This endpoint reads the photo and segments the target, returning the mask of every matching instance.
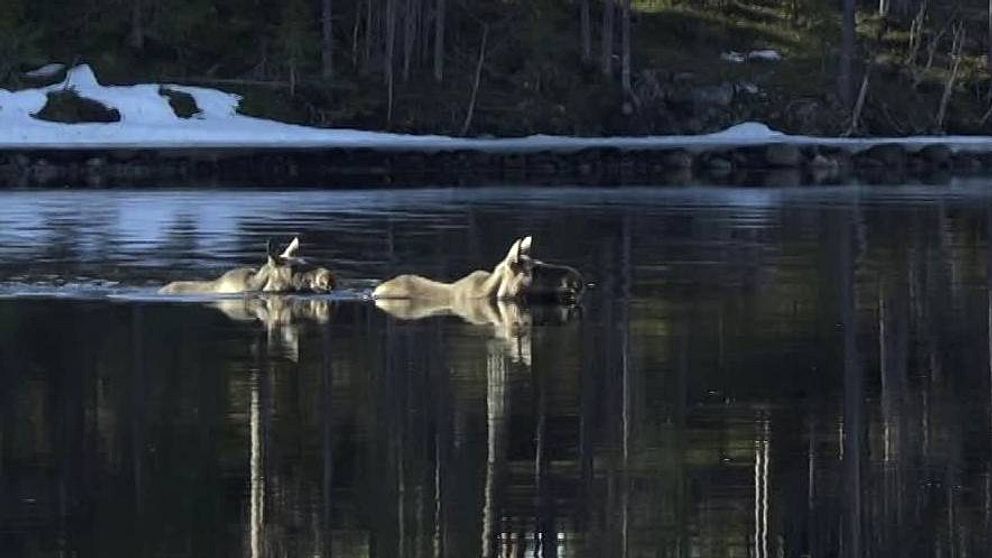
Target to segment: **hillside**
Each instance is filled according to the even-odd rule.
[[[992,134],[992,124],[985,118],[992,86],[985,64],[987,26],[985,8],[980,2],[931,7],[918,0],[895,0],[886,16],[878,16],[879,2],[859,4],[852,99],[866,72],[870,75],[858,126],[850,126],[854,101],[842,101],[838,91],[842,15],[834,2],[807,0],[634,1],[630,7],[630,87],[624,91],[623,4],[606,6],[592,0],[511,2],[423,0],[285,0],[136,0],[123,4],[116,0],[33,2],[9,0],[0,7],[0,85],[15,90],[58,82],[65,75],[31,76],[28,71],[50,63],[91,65],[104,84],[163,82],[216,88],[242,95],[240,113],[300,124],[419,133],[512,136],[538,133],[579,135],[704,133],[718,131],[744,121],[761,121],[782,132],[817,135]],[[604,73],[604,45],[611,71]]]

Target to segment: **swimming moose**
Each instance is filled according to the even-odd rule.
[[[243,267],[234,269],[225,273],[217,279],[206,281],[178,281],[167,284],[158,291],[162,294],[214,294],[256,292],[284,293],[289,292],[327,292],[335,289],[336,281],[334,275],[326,268],[310,265],[294,255],[301,245],[297,236],[279,255],[274,252],[271,241],[267,242],[267,261],[262,267]]]
[[[403,299],[429,301],[435,305],[448,306],[456,313],[459,306],[483,300],[523,301],[539,301],[563,303],[574,303],[585,287],[581,274],[572,267],[548,264],[531,257],[532,237],[528,236],[514,242],[504,259],[496,265],[492,272],[478,270],[453,283],[443,283],[415,275],[401,275],[379,285],[373,292],[373,299]]]

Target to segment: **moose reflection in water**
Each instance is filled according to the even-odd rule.
[[[227,272],[215,280],[203,281],[176,281],[168,284],[160,289],[160,294],[221,294],[251,292],[327,292],[335,288],[336,281],[334,275],[325,268],[308,264],[296,256],[300,244],[296,236],[282,253],[276,254],[270,240],[267,244],[267,262],[261,267],[240,267]]]
[[[571,306],[577,302],[585,287],[581,274],[571,267],[544,263],[531,257],[532,237],[528,236],[514,241],[504,259],[497,264],[492,272],[476,271],[453,283],[442,283],[415,275],[402,275],[379,285],[372,294],[378,308],[399,319],[414,320],[447,315],[457,316],[469,324],[480,326],[491,326],[494,338],[503,343],[515,360],[529,365],[531,361],[530,331],[533,317],[525,304],[537,304],[545,310],[550,307],[564,322],[570,317]]]
[[[259,294],[235,299],[223,299],[211,302],[208,305],[219,310],[226,316],[235,321],[251,323],[260,322],[267,333],[267,342],[269,351],[281,351],[291,360],[298,361],[300,349],[300,330],[312,324],[326,324],[331,318],[332,302],[325,299],[303,298],[288,295],[274,294]]]
[[[456,316],[469,325],[491,327],[492,340],[503,344],[507,353],[516,361],[530,365],[532,357],[531,332],[536,320],[539,325],[565,324],[579,312],[575,305],[547,303],[526,304],[521,302],[503,300],[475,299],[461,300],[454,304],[449,304],[433,299],[386,299],[375,299],[375,306],[398,320],[420,320],[435,317]]]
[[[437,314],[434,303],[385,312],[363,301],[340,301],[294,311],[308,297],[276,296],[208,304],[153,301],[0,299],[0,554],[16,556],[475,556],[985,556],[992,533],[992,401],[989,351],[992,341],[992,200],[985,186],[977,199],[957,190],[928,190],[893,204],[891,190],[851,189],[858,195],[817,204],[789,193],[754,207],[636,203],[577,208],[562,196],[536,208],[515,202],[472,210],[472,222],[545,232],[581,218],[583,233],[549,238],[549,251],[583,270],[596,270],[599,288],[583,294],[580,317],[566,306],[520,305]],[[476,267],[478,260],[430,249],[466,235],[464,212],[431,215],[433,229],[414,219],[398,231],[395,257],[367,238],[382,222],[363,217],[346,224],[362,234],[333,234],[352,249],[326,252],[357,277],[373,277],[397,262],[437,272]],[[498,329],[527,340],[529,359],[509,350]],[[292,356],[282,349],[286,323],[298,341]],[[243,239],[246,246],[263,234],[258,227]],[[336,213],[313,227],[341,221]]]

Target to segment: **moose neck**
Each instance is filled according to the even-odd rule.
[[[266,266],[261,267],[249,278],[248,283],[249,290],[256,291],[265,291],[271,278],[269,277],[271,270]]]
[[[490,299],[498,299],[500,287],[503,281],[503,271],[502,267],[506,264],[501,262],[501,263],[497,265],[482,284],[483,291]]]

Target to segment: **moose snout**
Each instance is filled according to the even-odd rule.
[[[584,290],[584,283],[581,277],[574,274],[569,274],[561,280],[561,292],[571,294],[577,296]]]
[[[335,276],[331,272],[327,272],[323,274],[318,278],[317,285],[318,290],[329,292],[335,289],[337,285],[337,281]]]
[[[556,289],[557,298],[559,302],[571,304],[577,302],[585,288],[585,283],[581,274],[577,271],[571,268],[564,267],[561,270],[558,287]]]

